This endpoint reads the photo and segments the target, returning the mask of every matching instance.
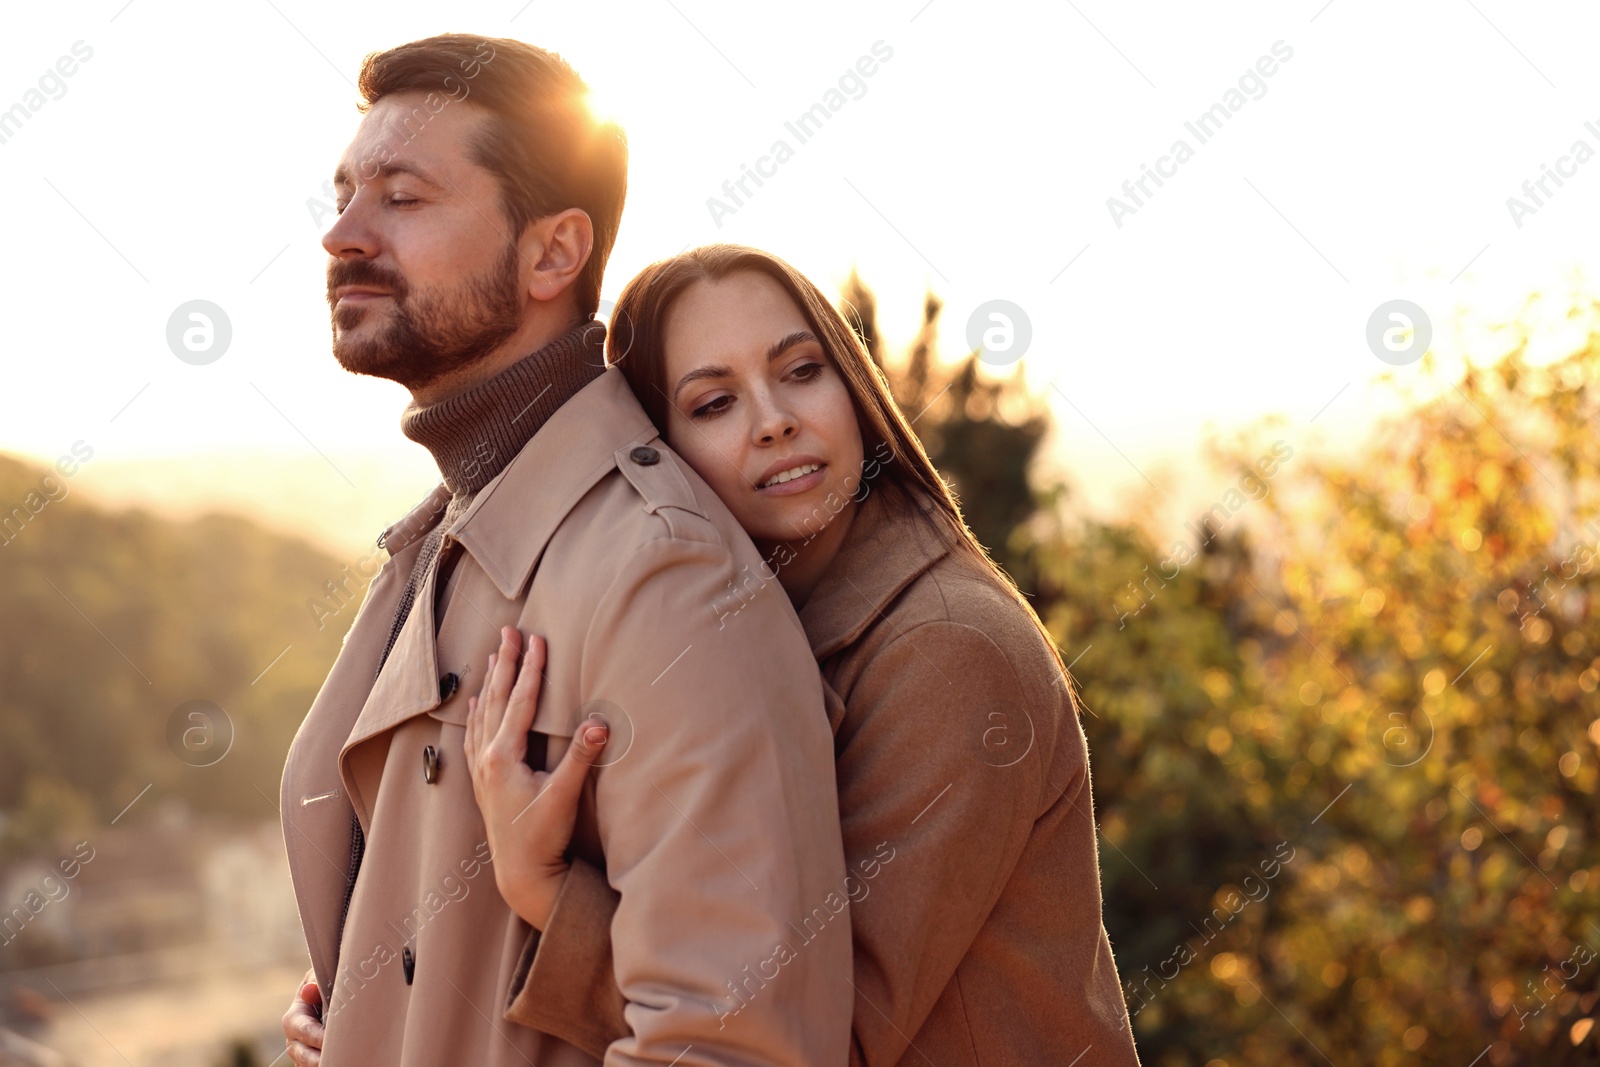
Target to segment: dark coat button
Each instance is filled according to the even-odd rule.
[[[407,985],[411,985],[413,982],[415,967],[415,957],[411,947],[404,947],[402,951],[402,962],[405,981]]]
[[[660,457],[659,451],[649,446],[638,446],[630,451],[630,459],[637,464],[646,466],[656,464]]]
[[[437,780],[440,763],[440,757],[436,747],[429,745],[423,749],[423,757],[424,775],[426,783],[433,784]]]
[[[441,701],[448,700],[459,687],[460,681],[459,676],[453,671],[442,676],[439,683],[439,693]]]

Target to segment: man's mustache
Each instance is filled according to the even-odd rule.
[[[366,260],[331,261],[327,273],[327,299],[331,308],[337,301],[336,292],[338,288],[349,285],[361,285],[384,289],[392,294],[396,303],[403,302],[407,289],[404,278]]]

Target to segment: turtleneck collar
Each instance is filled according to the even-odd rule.
[[[604,371],[604,325],[587,320],[494,376],[461,393],[427,406],[409,405],[401,417],[401,432],[430,451],[452,496],[475,493],[496,477],[557,409]]]

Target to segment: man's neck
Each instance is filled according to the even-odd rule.
[[[428,405],[413,403],[401,415],[402,433],[430,450],[452,495],[475,493],[498,475],[557,410],[604,372],[604,327],[597,322],[577,323],[553,339],[518,358],[494,374]]]
[[[530,354],[542,348],[575,326],[581,318],[570,306],[560,310],[550,309],[551,314],[535,316],[525,321],[516,333],[484,357],[412,390],[413,407],[427,407],[465,392],[480,383],[494,377]]]

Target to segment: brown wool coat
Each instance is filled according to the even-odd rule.
[[[1021,606],[965,553],[949,549],[927,518],[886,505],[882,492],[864,500],[836,560],[799,613],[828,686],[855,942],[852,1065],[975,1067],[1138,1064],[1109,940],[1104,928],[1086,741],[1055,659]],[[593,868],[576,861],[534,954],[527,982],[510,1016],[595,1049],[625,1030],[631,1009],[612,978],[611,944],[622,944],[613,916],[616,896]]]
[[[824,697],[798,619],[780,588],[747,601],[736,626],[722,627],[716,605],[739,572],[758,563],[757,551],[713,492],[662,443],[619,373],[611,369],[566,402],[448,530],[444,552],[460,551],[436,636],[432,571],[375,685],[373,679],[402,588],[443,488],[385,535],[391,558],[375,579],[330,675],[291,745],[280,790],[286,847],[312,964],[327,1007],[324,1067],[364,1064],[574,1067],[581,1064],[820,1064],[845,1061],[851,1000],[849,918],[846,910],[739,1013],[729,989],[745,968],[766,962],[792,921],[843,882],[844,870]],[[588,1051],[518,1023],[505,1010],[520,989],[536,939],[498,894],[462,748],[468,700],[506,623],[548,639],[548,664],[534,729],[544,768],[554,767],[583,717],[599,708],[611,718],[614,737],[582,803],[574,850],[616,887],[614,977],[627,1001],[626,1035]],[[365,853],[343,923],[353,809],[366,833]],[[429,745],[438,757],[436,773],[424,773]]]

